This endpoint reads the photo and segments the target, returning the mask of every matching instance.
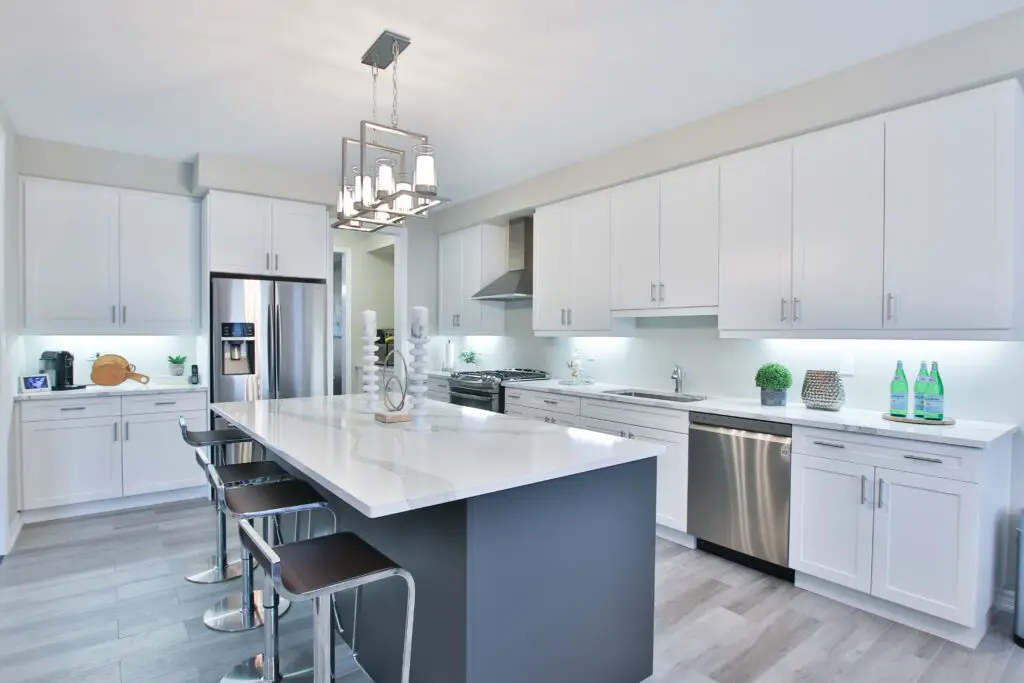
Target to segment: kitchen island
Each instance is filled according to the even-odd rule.
[[[663,446],[430,401],[427,408],[431,431],[413,432],[406,423],[383,425],[363,408],[363,397],[355,395],[215,404],[211,409],[267,448],[287,469],[311,482],[336,502],[340,529],[354,531],[412,573],[418,587],[412,660],[412,681],[418,683],[640,683],[652,673],[653,641],[656,458]],[[358,626],[359,661],[377,683],[398,683],[405,590],[397,580],[365,587]],[[347,633],[351,601],[338,600]]]

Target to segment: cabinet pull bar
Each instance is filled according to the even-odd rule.
[[[878,484],[877,505],[878,509],[882,509],[883,501],[883,496],[882,498],[884,481],[881,477],[880,479],[879,477]]]
[[[156,406],[160,406],[175,405],[177,401],[158,401],[153,404]]]
[[[659,286],[659,301],[664,301],[665,299],[665,287],[664,283],[660,283]]]
[[[905,454],[902,456],[906,459],[917,461],[940,464],[944,462],[941,458],[935,458],[913,455]]]
[[[275,271],[279,270],[279,254],[275,254],[275,258],[274,256],[275,262]]]
[[[86,410],[86,406],[78,406],[76,407],[63,407],[59,409],[63,412],[75,411],[79,411]]]
[[[116,324],[117,322],[117,318],[116,305],[112,305],[111,310],[111,319],[112,323]]]
[[[113,423],[113,441],[116,442],[118,441],[118,428],[117,422]]]
[[[828,447],[841,449],[845,448],[845,444],[838,444],[824,441],[814,440],[813,444]]]
[[[561,312],[561,324],[564,326],[566,323],[566,319],[565,321],[566,315],[566,309],[562,307]]]
[[[786,311],[787,301],[785,298],[780,298],[780,321],[786,321],[787,317]]]
[[[650,282],[650,298],[651,302],[655,302],[656,300],[656,286],[654,282]]]
[[[270,269],[270,254],[268,251],[266,254],[266,270],[269,271]]]
[[[127,321],[127,306],[123,304],[122,309],[122,323],[126,323]]]
[[[556,405],[559,403],[555,400],[545,399],[543,399],[544,404]]]
[[[572,310],[571,308],[567,308],[567,325],[570,326],[572,325]]]
[[[517,394],[506,393],[506,398],[519,399],[521,398],[521,395]]]
[[[886,294],[886,320],[893,320],[893,304],[895,297],[891,292]]]
[[[861,504],[866,504],[866,485],[867,479],[865,475],[861,475],[861,488],[860,495],[861,501],[860,499]]]
[[[129,422],[125,420],[124,427],[123,441],[128,441],[129,439]]]
[[[792,313],[793,321],[795,322],[799,320],[799,309],[800,299],[795,297],[794,296],[792,303]]]

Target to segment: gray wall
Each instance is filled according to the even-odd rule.
[[[335,177],[306,171],[262,164],[248,160],[207,153],[199,153],[195,166],[195,188],[202,193],[209,189],[233,191],[336,206],[337,198],[337,181]]]
[[[181,195],[192,195],[192,164],[178,162],[21,136],[18,140],[18,170],[19,174]]]
[[[1024,10],[1019,10],[761,99],[645,139],[597,157],[576,163],[439,211],[431,220],[442,233],[718,156],[993,81],[1024,73]]]
[[[0,260],[0,350],[0,555],[5,555],[7,548],[9,526],[17,511],[15,489],[17,480],[13,450],[16,446],[13,428],[13,395],[17,370],[21,365],[12,361],[17,352],[20,314],[20,286],[19,189],[16,157],[18,142],[16,132],[1,102],[0,104],[0,136],[3,140],[4,154],[0,162],[0,177],[2,181],[0,203]]]

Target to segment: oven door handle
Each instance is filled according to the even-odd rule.
[[[463,398],[481,402],[493,402],[494,398],[494,394],[487,395],[469,394],[450,390],[449,393],[451,397]]]

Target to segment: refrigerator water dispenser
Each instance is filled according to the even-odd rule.
[[[240,323],[230,322],[222,323],[221,330],[222,355],[221,374],[226,375],[255,375],[255,327],[253,323]]]

